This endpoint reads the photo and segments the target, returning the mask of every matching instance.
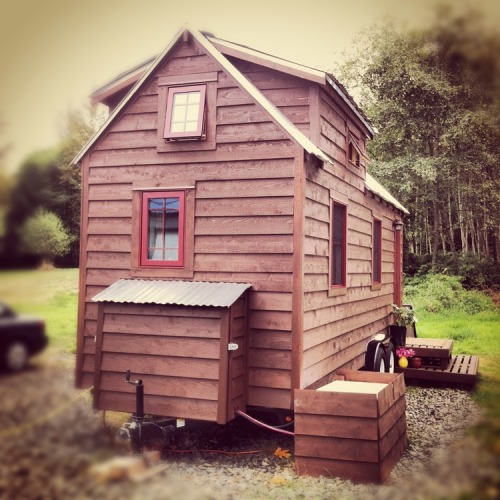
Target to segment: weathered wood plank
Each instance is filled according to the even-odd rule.
[[[269,254],[256,256],[241,254],[236,255],[226,254],[216,255],[218,254],[196,254],[194,262],[194,267],[196,271],[211,271],[260,273],[293,273],[292,262],[292,257],[289,255],[275,255]]]
[[[285,178],[273,179],[271,174],[269,178],[265,178],[249,180],[228,180],[222,179],[215,181],[208,181],[198,182],[196,193],[198,199],[208,198],[210,199],[233,198],[253,198],[290,197],[294,195],[293,186],[293,178]]]
[[[275,235],[288,234],[293,234],[293,217],[289,216],[255,216],[251,217],[197,217],[195,223],[195,235],[232,235],[236,234],[245,235],[262,235],[271,234]]]
[[[159,356],[152,356],[147,354],[135,353],[120,353],[104,352],[102,358],[102,370],[110,372],[120,372],[125,374],[126,370],[130,369],[132,373],[137,373],[171,377],[200,378],[218,380],[219,372],[219,364],[218,359],[196,359],[175,357]]]
[[[217,401],[218,391],[218,380],[209,380],[193,378],[168,377],[141,373],[134,371],[133,376],[143,379],[146,395],[151,395],[177,397],[181,398]],[[123,373],[103,371],[101,381],[101,390],[133,394],[135,395],[135,388],[129,384],[125,383],[125,378]]]
[[[149,335],[158,335],[168,337],[212,338],[216,339],[220,337],[220,319],[216,318],[178,317],[164,316],[164,317],[140,315],[112,314],[105,314],[103,330],[107,333]]]
[[[346,416],[317,415],[309,413],[303,413],[295,411],[295,435],[298,436],[302,433],[308,436],[320,436],[342,438],[351,438],[355,435],[358,439],[367,440],[376,440],[379,438],[377,420],[373,418]]]
[[[219,346],[220,342],[216,339],[197,339],[143,335],[108,334],[103,337],[103,351],[108,352],[116,352],[133,354],[137,353],[148,354],[163,357],[181,357],[199,359],[219,359]]]
[[[144,401],[144,410],[149,414],[182,418],[191,418],[194,414],[198,420],[216,421],[217,407],[217,403],[213,401],[202,400],[198,399],[175,398],[150,395],[146,395]],[[104,391],[100,391],[98,409],[102,409],[133,413],[135,410],[135,394],[129,394]]]
[[[208,254],[212,253],[219,254],[225,253],[230,254],[291,254],[293,251],[293,242],[292,235],[282,235],[279,239],[274,235],[259,235],[257,239],[254,235],[197,235],[195,238],[195,253]]]

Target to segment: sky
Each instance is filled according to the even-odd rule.
[[[0,0],[0,148],[8,144],[10,148],[3,163],[12,172],[32,151],[52,147],[57,143],[66,114],[71,109],[84,106],[92,92],[118,74],[162,51],[185,23],[214,34],[218,37],[239,43],[300,63],[329,70],[352,45],[355,36],[362,30],[387,19],[411,26],[429,23],[435,6],[440,0],[260,0],[242,1],[234,0]],[[485,12],[487,19],[496,26],[500,23],[500,3],[496,0],[474,0],[474,6]],[[468,6],[469,0],[453,0],[455,5]]]

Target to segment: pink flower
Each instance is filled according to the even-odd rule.
[[[400,347],[396,349],[396,354],[399,358],[404,357],[409,358],[415,356],[415,351],[412,349],[407,349],[403,347]]]

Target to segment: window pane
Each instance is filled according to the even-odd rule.
[[[179,198],[155,198],[148,201],[148,260],[168,260],[177,261],[179,257]]]
[[[189,121],[197,121],[199,116],[199,104],[193,104],[195,105],[190,105],[187,107],[186,120]]]
[[[188,100],[189,104],[199,104],[200,102],[200,92],[198,91],[196,92],[192,92],[188,94]]]
[[[185,93],[175,93],[174,95],[174,99],[173,103],[174,107],[178,105],[183,105],[187,103],[187,94]]]
[[[333,226],[332,231],[332,267],[331,272],[332,276],[331,285],[345,285],[344,281],[345,257],[345,230],[346,210],[345,206],[333,203],[332,213],[332,222]]]
[[[197,129],[197,122],[187,122],[185,125],[185,131],[196,131]]]
[[[182,122],[180,123],[178,123],[172,124],[171,129],[172,132],[183,132],[184,130],[184,123]]]
[[[373,281],[381,283],[381,221],[376,220],[374,221],[373,238]]]
[[[179,122],[183,122],[185,119],[185,107],[183,106],[177,106],[173,108],[172,119],[172,123]]]

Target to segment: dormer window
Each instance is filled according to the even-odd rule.
[[[164,130],[164,138],[169,140],[184,139],[200,139],[205,137],[204,128],[206,85],[198,85],[196,86],[172,87],[168,88],[167,105]]]

